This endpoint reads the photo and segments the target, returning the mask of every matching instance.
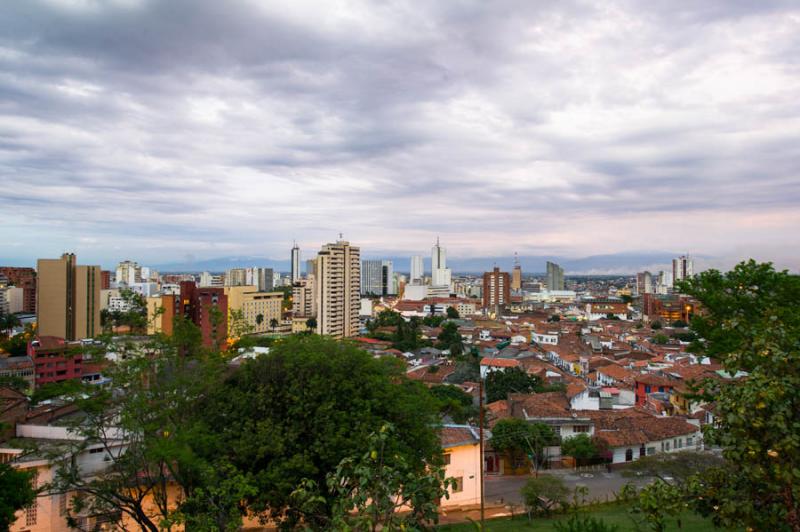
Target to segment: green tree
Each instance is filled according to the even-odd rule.
[[[598,519],[592,516],[584,515],[579,515],[575,513],[566,521],[558,521],[553,523],[554,529],[558,532],[619,532],[619,526],[605,523],[602,519]]]
[[[663,334],[656,334],[656,335],[652,337],[653,342],[658,345],[664,345],[668,343],[669,339],[669,337]]]
[[[439,411],[442,416],[449,416],[456,423],[466,423],[475,418],[478,413],[478,409],[474,405],[473,397],[456,386],[450,385],[436,385],[430,388],[430,392],[437,401],[439,405]]]
[[[659,321],[655,321],[651,323],[650,326],[652,330],[658,330],[662,328],[663,327],[661,322]]]
[[[32,485],[32,477],[31,472],[16,469],[7,464],[0,464],[0,530],[7,531],[16,520],[15,513],[34,502],[36,497],[36,492]]]
[[[509,393],[530,393],[536,391],[542,382],[538,377],[529,375],[521,369],[516,367],[512,367],[504,370],[493,371],[489,372],[486,378],[486,399],[488,403],[500,400],[506,400]]]
[[[22,324],[19,319],[16,315],[8,313],[4,313],[0,310],[0,329],[3,333],[6,338],[10,337],[14,328],[18,327]]]
[[[684,328],[688,327],[688,323],[682,320],[676,320],[671,323],[671,327],[678,328]]]
[[[508,455],[513,467],[519,467],[528,461],[531,465],[533,470],[537,472],[547,459],[546,452],[546,447],[558,444],[558,438],[549,426],[541,423],[532,423],[516,418],[506,418],[497,422],[492,430],[492,437],[490,441],[493,448]]]
[[[229,329],[231,336],[239,338],[248,334],[252,333],[254,329],[253,325],[249,323],[245,317],[242,309],[234,309],[229,311],[228,322],[229,320]],[[263,315],[259,314],[259,315],[263,323]],[[256,319],[258,323],[258,316]]]
[[[437,347],[444,350],[451,350],[451,357],[457,357],[464,353],[463,341],[457,324],[453,322],[448,322],[443,325],[442,330],[437,339],[438,341]]]
[[[279,324],[278,320],[275,318],[271,318],[269,323],[271,328],[273,332],[274,333]]]
[[[598,449],[591,437],[587,434],[583,433],[563,440],[561,443],[561,449],[562,455],[570,456],[576,460],[576,466],[580,460],[588,460],[598,455]]]
[[[548,515],[555,511],[568,507],[568,497],[570,492],[568,488],[560,477],[548,475],[542,475],[528,480],[521,490],[521,494],[529,518],[540,515]]]
[[[452,480],[445,480],[443,467],[439,464],[431,464],[424,470],[411,466],[403,455],[391,451],[392,440],[397,436],[392,425],[386,424],[368,437],[368,449],[360,456],[344,458],[332,473],[327,475],[327,489],[335,496],[332,515],[327,515],[323,497],[319,497],[314,482],[306,480],[293,495],[300,495],[306,502],[304,510],[307,515],[313,515],[321,522],[329,521],[327,529],[363,531],[390,530],[422,530],[438,523],[438,500],[448,497],[447,487],[453,484]]]
[[[256,316],[255,320],[257,326],[260,326],[264,321],[264,315],[260,313]]]
[[[253,477],[257,495],[247,498],[247,506],[255,513],[268,515],[286,527],[294,526],[301,518],[308,527],[324,529],[331,523],[339,495],[327,484],[327,474],[335,470],[344,458],[361,456],[369,450],[369,436],[387,423],[396,426],[396,436],[389,441],[391,455],[401,455],[410,471],[423,472],[440,457],[441,451],[435,427],[438,422],[437,403],[422,384],[406,379],[404,369],[395,359],[375,359],[352,344],[316,335],[295,335],[276,343],[268,354],[247,362],[237,371],[229,374],[223,386],[195,408],[215,440],[206,452],[216,456],[222,454],[242,475]],[[312,482],[318,491],[313,513],[298,505],[292,494],[305,480]]]
[[[703,311],[692,316],[691,326],[701,339],[693,343],[693,351],[719,360],[730,375],[747,372],[745,379],[707,380],[696,387],[695,399],[715,402],[715,423],[704,428],[707,443],[720,446],[726,462],[724,466],[710,468],[698,477],[693,491],[695,507],[704,515],[711,515],[717,525],[750,527],[757,530],[800,530],[800,379],[800,278],[785,271],[775,271],[771,264],[759,264],[752,260],[739,264],[727,274],[712,269],[680,284],[678,290],[697,299]]]
[[[317,326],[317,322],[316,318],[312,317],[311,317],[306,320],[306,327],[308,331],[312,331],[316,330]]]
[[[548,319],[548,322],[560,322],[560,316],[556,314],[552,314]]]
[[[460,317],[458,310],[454,307],[452,306],[448,306],[446,312],[446,317],[449,319],[459,319]]]

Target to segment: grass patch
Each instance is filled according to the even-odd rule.
[[[549,518],[536,518],[529,522],[526,515],[513,518],[499,518],[487,520],[485,530],[489,532],[515,531],[520,530],[554,531],[554,523],[568,519],[569,515],[560,515]],[[628,511],[629,506],[620,504],[611,504],[593,508],[584,509],[581,513],[603,520],[607,524],[617,525],[621,531],[628,532],[638,531]],[[668,520],[666,531],[697,532],[704,532],[717,530],[709,520],[687,511],[680,516],[681,528],[679,528],[676,518]],[[462,523],[451,525],[442,525],[439,530],[451,532],[473,532],[477,530],[472,523]]]

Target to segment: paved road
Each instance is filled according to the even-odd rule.
[[[624,477],[618,472],[608,472],[604,470],[584,472],[577,472],[570,470],[550,470],[539,474],[560,476],[571,490],[577,486],[586,486],[589,491],[587,500],[600,500],[613,499],[615,493],[619,492],[631,479]],[[485,482],[485,496],[487,502],[508,504],[509,503],[522,504],[522,499],[519,491],[531,476],[486,476]],[[637,484],[646,482],[646,479],[637,479]]]

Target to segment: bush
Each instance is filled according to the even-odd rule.
[[[574,513],[569,520],[555,523],[553,525],[556,531],[561,532],[616,532],[620,530],[618,526],[614,525],[606,524],[603,520],[595,518],[591,516],[580,516]]]
[[[531,478],[520,491],[529,517],[530,518],[534,515],[548,515],[555,511],[569,507],[568,498],[570,491],[561,478],[548,475],[542,475],[542,476]]]

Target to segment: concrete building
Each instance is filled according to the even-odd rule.
[[[202,342],[205,347],[215,348],[217,347],[224,348],[226,343],[228,324],[228,302],[223,288],[215,288],[197,287],[193,281],[184,281],[180,283],[181,288],[179,298],[175,300],[175,316],[181,316],[191,321],[200,328],[202,336]]]
[[[687,254],[674,259],[672,265],[672,273],[673,283],[693,277],[693,261]]]
[[[451,270],[446,267],[446,249],[440,246],[439,238],[433,247],[431,256],[432,258],[432,278],[431,285],[439,287],[446,286],[449,288],[451,281]]]
[[[511,290],[516,291],[521,290],[522,286],[522,273],[521,266],[519,263],[518,256],[517,258],[515,254],[515,264],[512,272],[511,283]]]
[[[21,312],[33,314],[36,313],[36,291],[37,281],[36,272],[33,268],[11,267],[0,267],[0,276],[7,278],[7,285],[23,289],[22,300],[22,308]]]
[[[564,278],[564,270],[557,264],[549,261],[546,263],[547,273],[547,289],[550,291],[562,291],[565,289]]]
[[[240,311],[246,324],[251,327],[253,333],[264,333],[271,330],[270,324],[273,319],[280,322],[282,317],[283,292],[259,292],[256,286],[237,286],[235,287],[225,287],[224,292],[227,297],[228,305],[228,336],[234,335],[238,332],[231,329],[235,325],[231,319],[231,312]]]
[[[224,275],[214,275],[209,272],[204,272],[200,274],[199,287],[223,287],[225,284],[225,280]]]
[[[163,295],[151,296],[146,299],[148,322],[148,327],[147,331],[148,335],[162,333],[169,336],[173,333],[174,318],[176,306],[176,296],[180,294],[161,294]]]
[[[257,291],[266,292],[271,292],[274,287],[274,271],[270,268],[254,267],[246,269],[245,284],[247,286],[252,286],[256,287]]]
[[[77,266],[75,254],[66,253],[59,259],[39,259],[37,263],[38,278],[37,297],[37,326],[39,336],[49,336],[72,340],[91,338],[101,333],[100,312],[101,270],[99,266]]]
[[[501,272],[499,268],[495,267],[492,272],[485,272],[483,276],[483,306],[487,309],[492,309],[507,305],[510,301],[510,290],[511,282],[510,275],[506,272]]]
[[[247,281],[247,270],[243,268],[234,268],[226,271],[225,277],[225,281],[224,286],[245,286]]]
[[[295,242],[292,248],[291,253],[291,282],[293,283],[297,281],[301,278],[300,266],[301,260],[301,253],[299,248]]]
[[[397,290],[392,261],[386,260],[363,260],[361,267],[361,293],[364,295],[381,296],[390,295],[396,295]]]
[[[339,338],[358,335],[359,325],[360,291],[360,248],[351,246],[347,241],[340,240],[335,243],[324,245],[317,256],[315,268],[315,296],[317,327],[318,333]]]
[[[316,259],[309,259],[307,260],[306,261],[306,277],[311,276],[315,274],[316,263]]]
[[[295,317],[309,318],[315,316],[316,310],[315,301],[314,297],[315,293],[314,287],[315,277],[312,274],[305,279],[300,279],[293,284],[292,291],[292,312]]]
[[[119,285],[130,285],[130,284],[142,282],[141,267],[135,261],[122,261],[117,266],[116,271],[115,282]]]
[[[636,282],[636,291],[637,295],[651,294],[654,293],[652,274],[648,271],[646,271],[637,273]]]
[[[459,507],[472,508],[480,504],[482,465],[483,461],[480,452],[479,430],[475,427],[464,425],[445,424],[441,429],[440,436],[445,467],[445,477],[453,479],[455,485],[448,488],[449,497],[440,501],[442,508],[455,508]]]
[[[410,272],[409,283],[414,284],[422,284],[424,277],[424,266],[423,257],[419,255],[411,256],[410,265]]]

